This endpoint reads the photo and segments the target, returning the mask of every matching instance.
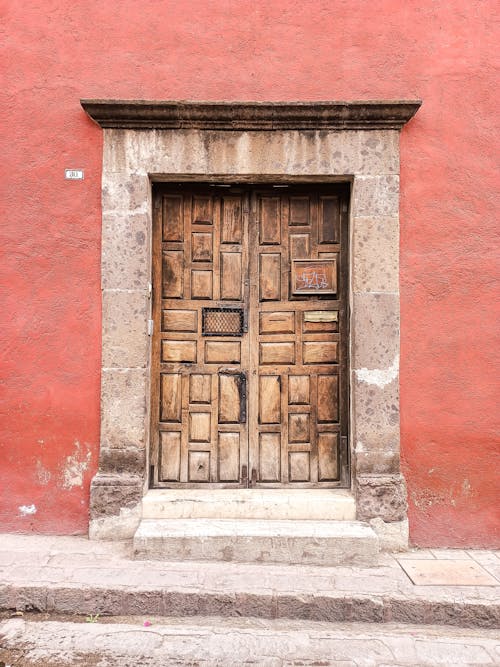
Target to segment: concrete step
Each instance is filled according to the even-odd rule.
[[[333,566],[343,564],[376,564],[379,552],[379,543],[377,535],[366,523],[351,521],[316,521],[237,519],[142,519],[133,541],[135,559],[217,561],[269,563]]]
[[[317,520],[339,520],[354,521],[356,512],[354,497],[349,491],[341,489],[218,489],[214,490],[192,489],[154,489],[148,491],[143,499],[141,516],[145,519],[186,519],[193,518],[222,519]]]

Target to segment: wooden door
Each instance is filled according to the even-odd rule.
[[[252,213],[259,233],[250,235],[250,310],[252,314],[250,365],[255,387],[250,393],[250,470],[256,485],[333,486],[347,483],[347,393],[346,389],[347,315],[347,245],[346,241],[347,199],[344,189],[338,188],[302,188],[277,188],[254,192],[251,199]]]
[[[347,191],[345,186],[249,188],[251,187],[185,186],[157,186],[154,198],[153,261],[153,318],[151,430],[151,481],[153,486],[347,486]]]
[[[240,485],[242,470],[248,459],[248,434],[246,388],[249,363],[249,338],[247,332],[248,194],[242,191],[220,192],[217,188],[163,189],[156,191],[154,203],[153,256],[153,307],[154,331],[152,351],[152,476],[154,485]]]

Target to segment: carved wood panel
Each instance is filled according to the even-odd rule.
[[[250,235],[250,310],[258,324],[250,329],[250,360],[252,371],[258,375],[258,391],[250,391],[250,468],[257,469],[257,484],[277,486],[284,484],[300,486],[335,485],[346,481],[347,475],[347,260],[347,197],[341,189],[290,188],[254,190],[251,197],[251,214],[259,233]]]
[[[162,188],[155,193],[153,243],[153,300],[154,330],[152,350],[152,417],[151,428],[153,483],[159,485],[240,484],[241,467],[248,464],[248,431],[246,419],[246,374],[249,363],[248,334],[241,328],[247,300],[244,268],[248,263],[247,224],[243,224],[248,208],[248,196],[244,191],[229,195],[205,188],[185,190]]]
[[[345,186],[268,188],[187,186],[157,186],[154,199],[153,257],[153,299],[154,331],[152,347],[151,449],[152,483],[158,486],[247,486],[347,486],[347,194]]]

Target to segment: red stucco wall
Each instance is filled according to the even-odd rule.
[[[498,4],[493,0],[417,1],[287,0],[123,0],[116,2],[49,0],[26,2],[7,0],[1,8],[5,36],[3,56],[2,112],[6,141],[0,162],[3,204],[1,273],[4,286],[1,335],[2,375],[0,474],[0,531],[86,532],[89,482],[96,468],[99,436],[100,296],[99,292],[101,131],[80,109],[79,98],[298,100],[398,98],[423,98],[423,106],[401,137],[402,453],[409,490],[412,541],[421,545],[498,545],[498,437],[495,409],[495,324],[494,319],[495,231],[498,215],[498,90],[493,58],[499,47],[494,18]],[[64,181],[64,168],[85,168],[84,182]]]

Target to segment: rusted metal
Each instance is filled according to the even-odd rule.
[[[240,404],[240,417],[239,421],[243,424],[246,423],[247,413],[247,382],[246,373],[242,372],[238,374],[238,381],[237,379]]]

